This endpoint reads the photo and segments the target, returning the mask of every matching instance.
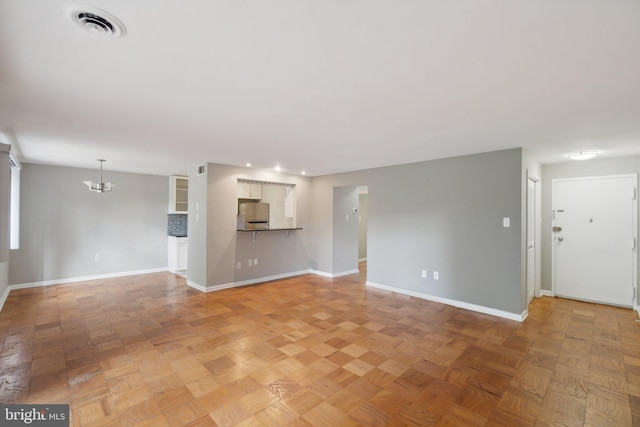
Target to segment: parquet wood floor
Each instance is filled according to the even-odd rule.
[[[12,291],[0,315],[0,403],[70,403],[72,426],[358,426],[611,426],[640,425],[640,325],[633,310],[547,297],[533,300],[527,320],[519,323],[363,286],[363,274],[331,279],[310,275],[206,294],[189,288],[182,277],[162,273]]]

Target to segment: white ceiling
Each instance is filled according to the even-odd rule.
[[[78,28],[66,15],[67,0],[0,0],[0,131],[4,140],[16,144],[22,162],[97,168],[96,158],[106,158],[105,169],[157,174],[185,173],[189,166],[207,162],[270,168],[279,163],[286,172],[318,175],[524,146],[543,163],[564,162],[569,152],[593,148],[610,157],[640,155],[640,2],[635,0],[399,0],[308,0],[304,1],[266,0],[89,0],[83,4],[99,7],[119,19],[127,29],[124,38],[100,38]]]

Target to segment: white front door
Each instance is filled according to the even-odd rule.
[[[553,217],[554,283],[555,295],[577,299],[631,307],[633,303],[633,282],[635,275],[635,238],[636,174],[623,176],[599,177],[580,179],[553,180]]]
[[[536,251],[536,243],[535,239],[536,233],[536,181],[532,179],[528,179],[527,202],[527,256],[526,260],[527,282],[527,304],[529,304],[534,297],[535,289],[535,283],[536,259],[535,255]]]

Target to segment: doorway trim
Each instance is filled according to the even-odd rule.
[[[529,181],[533,181],[535,184],[534,205],[533,214],[535,248],[534,255],[534,298],[538,298],[542,296],[541,287],[541,240],[542,242],[541,205],[540,178],[527,170],[527,192],[529,191]],[[525,244],[525,263],[526,267],[525,274],[529,271],[527,251],[528,241]],[[525,280],[526,305],[529,306],[528,295],[528,288]],[[526,217],[525,240],[528,233],[529,220]],[[529,199],[527,193],[526,204],[527,203],[526,209],[527,217],[530,213],[528,203]]]

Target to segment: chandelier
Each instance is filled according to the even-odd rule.
[[[92,191],[100,193],[106,192],[110,192],[116,186],[109,182],[104,182],[102,175],[102,163],[107,160],[101,159],[97,159],[100,163],[100,179],[98,182],[94,181],[83,181],[89,188]]]

